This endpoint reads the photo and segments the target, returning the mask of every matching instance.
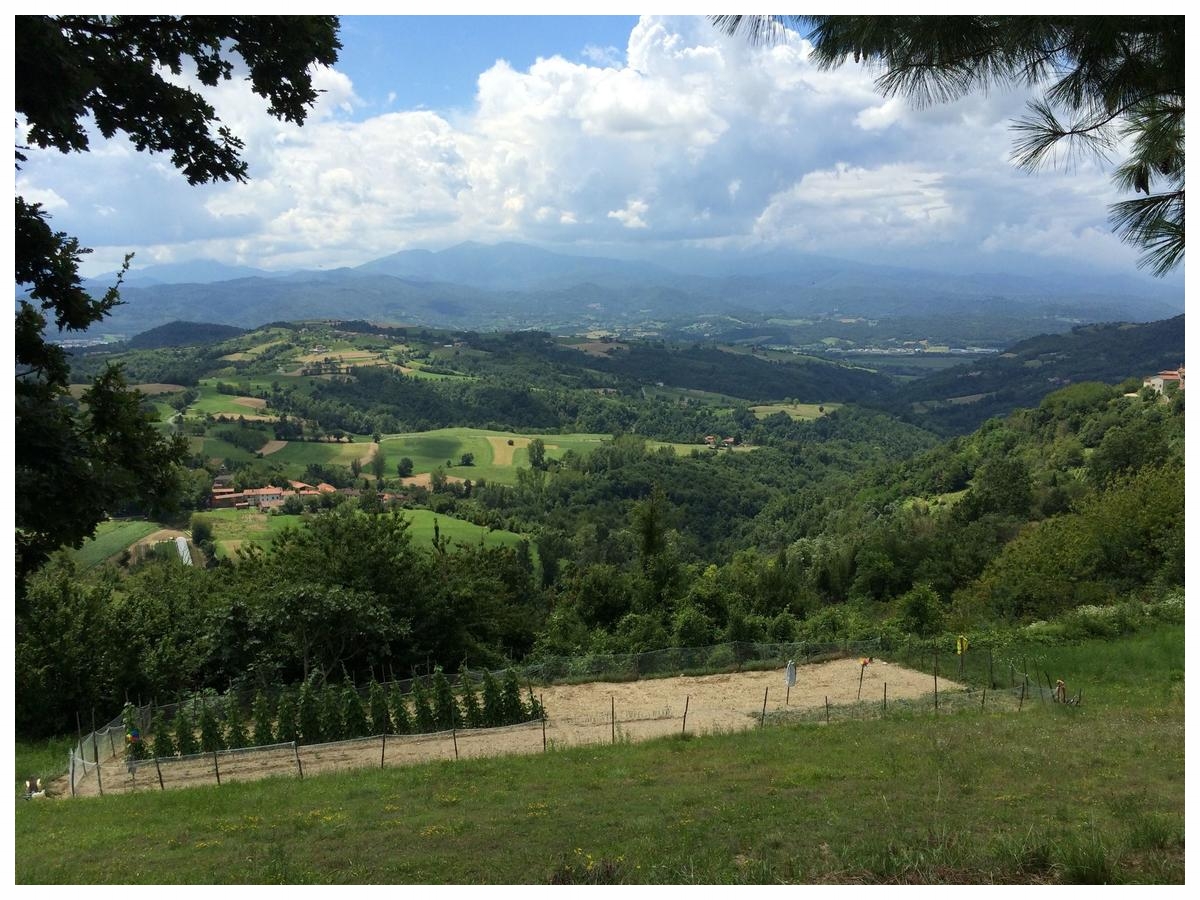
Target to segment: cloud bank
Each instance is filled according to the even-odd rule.
[[[578,62],[556,55],[520,71],[501,61],[479,74],[473,107],[454,113],[401,109],[367,117],[350,79],[334,69],[318,73],[321,100],[302,129],[272,119],[242,81],[207,91],[223,120],[245,140],[251,182],[190,188],[167,160],[137,153],[125,139],[97,140],[89,154],[32,153],[17,188],[53,212],[54,224],[97,250],[88,271],[112,270],[127,250],[137,251],[137,265],[202,257],[273,269],[354,265],[403,248],[444,246],[463,240],[526,240],[567,250],[592,248],[618,255],[634,244],[759,248],[782,246],[808,252],[933,266],[958,260],[980,267],[1018,254],[1133,273],[1136,254],[1109,233],[1105,208],[1118,198],[1102,163],[1083,161],[1071,172],[1022,173],[1010,164],[1010,121],[1024,107],[1025,93],[994,93],[920,111],[875,92],[871,73],[853,63],[831,72],[816,69],[803,39],[761,48],[717,33],[702,17],[644,17],[631,31],[626,48],[581,47]]]

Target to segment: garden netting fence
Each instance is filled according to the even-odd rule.
[[[249,720],[252,697],[248,691],[192,696],[179,704],[134,706],[82,738],[70,753],[69,772],[71,795],[136,791],[254,779],[272,775],[300,777],[319,772],[508,753],[530,753],[564,745],[638,739],[683,731],[719,730],[801,719],[840,719],[878,715],[889,709],[950,712],[970,708],[1014,708],[1055,702],[1055,684],[1046,659],[972,648],[960,655],[945,652],[936,641],[888,647],[878,639],[853,642],[730,643],[698,648],[671,648],[641,653],[544,658],[523,667],[493,672],[471,669],[441,676],[459,692],[467,683],[473,691],[488,678],[500,681],[515,675],[534,712],[531,721],[503,726],[466,728],[461,705],[455,700],[454,726],[419,733],[385,734],[318,742],[287,741],[136,760],[126,749],[130,723],[148,741],[152,720],[172,724],[182,708],[196,724],[206,706],[220,718],[235,706],[242,721]],[[825,678],[807,685],[806,703],[795,706],[780,677],[788,659],[801,665],[842,660],[829,666],[806,669],[800,681]],[[414,688],[433,688],[439,675],[426,674],[382,684],[389,695],[411,705]],[[713,673],[740,673],[737,698],[706,696]],[[585,692],[586,704],[566,707],[563,691]],[[868,663],[883,650],[890,662]],[[554,698],[541,707],[542,690]]]

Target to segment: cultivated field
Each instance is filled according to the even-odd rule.
[[[642,740],[682,733],[686,707],[688,733],[728,733],[756,727],[765,709],[767,715],[855,703],[860,694],[864,703],[881,701],[886,683],[889,700],[913,699],[934,691],[932,677],[879,659],[864,668],[856,658],[799,666],[796,685],[787,692],[782,669],[698,676],[546,686],[537,689],[549,714],[544,733],[540,722],[502,728],[366,739],[311,746],[263,748],[208,756],[161,762],[157,768],[151,760],[131,771],[118,757],[101,758],[101,779],[83,778],[76,788],[77,794],[119,793],[142,790],[162,790],[158,777],[162,773],[162,786],[173,787],[215,783],[219,772],[222,780],[250,780],[270,776],[419,763],[432,760],[537,753],[547,748]],[[962,686],[940,678],[939,691],[949,694],[962,691]],[[57,795],[70,795],[69,782],[64,781],[51,788]]]
[[[403,456],[413,459],[413,474],[429,473],[440,467],[450,476],[477,481],[481,479],[502,483],[515,484],[517,468],[529,467],[527,446],[533,438],[539,438],[544,442],[547,458],[559,458],[569,449],[584,455],[601,444],[611,440],[611,436],[602,434],[523,434],[461,427],[440,429],[417,433],[384,435],[380,444],[387,455],[389,472],[394,473],[396,464]],[[474,463],[470,466],[459,465],[464,452],[474,454]]]

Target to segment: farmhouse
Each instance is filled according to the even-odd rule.
[[[1179,389],[1183,390],[1185,386],[1185,369],[1182,364],[1178,369],[1161,371],[1155,375],[1147,376],[1143,382],[1143,386],[1151,388],[1160,394],[1164,393],[1168,384],[1177,384]]]

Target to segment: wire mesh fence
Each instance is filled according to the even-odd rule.
[[[839,721],[887,714],[1020,709],[1031,703],[1050,704],[1060,699],[1043,657],[1016,657],[974,647],[960,655],[943,653],[938,645],[927,641],[889,649],[889,662],[872,659],[883,644],[878,640],[857,642],[760,644],[732,643],[700,648],[673,648],[645,653],[545,659],[515,671],[532,699],[533,684],[539,684],[538,718],[522,724],[485,728],[454,728],[419,734],[386,734],[320,743],[287,742],[136,761],[128,758],[125,720],[119,716],[81,739],[69,756],[71,795],[154,790],[282,776],[294,777],[367,766],[394,766],[430,760],[540,752],[566,746],[642,739],[678,733],[733,730],[797,720]],[[198,696],[159,708],[144,706],[130,710],[146,741],[152,716],[168,722],[186,705],[195,723],[202,708],[248,707],[249,698],[233,693],[223,696]],[[795,689],[780,677],[788,659],[802,665],[841,660],[828,666],[808,665]],[[408,699],[415,684],[430,685],[435,676],[420,676],[385,684]],[[484,681],[484,670],[470,670],[445,678],[458,685]]]

